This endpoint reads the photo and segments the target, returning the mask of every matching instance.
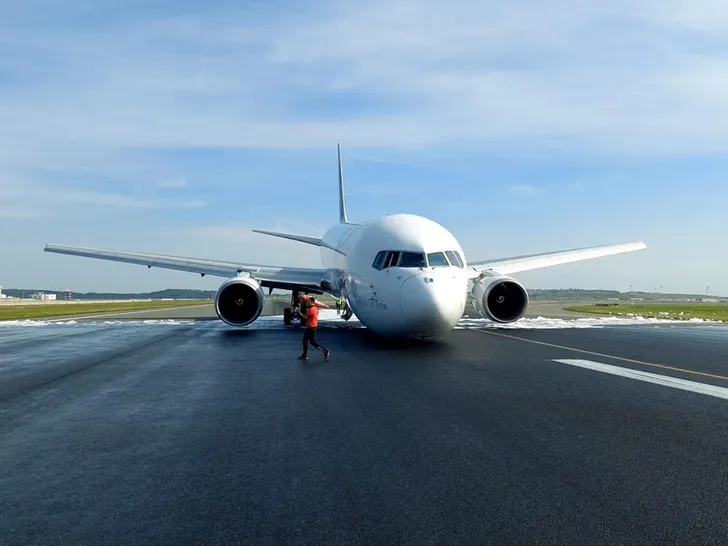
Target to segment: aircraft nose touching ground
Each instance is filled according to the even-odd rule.
[[[447,333],[456,325],[461,318],[464,310],[464,290],[457,278],[424,272],[411,277],[403,283],[400,294],[400,302],[403,315],[414,330],[416,334],[427,335],[435,335]]]

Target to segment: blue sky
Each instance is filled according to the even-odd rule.
[[[0,286],[122,291],[180,287],[215,288],[221,280],[42,253],[45,242],[147,251],[285,265],[318,266],[318,254],[309,247],[250,233],[251,227],[320,235],[336,218],[336,142],[342,142],[350,215],[362,221],[390,212],[417,212],[441,222],[459,238],[472,260],[643,239],[648,251],[516,275],[530,286],[663,290],[728,293],[727,259],[721,236],[728,233],[728,5],[715,0],[586,2],[573,0],[526,2],[395,0],[320,2],[98,2],[31,0],[23,3],[0,1]]]

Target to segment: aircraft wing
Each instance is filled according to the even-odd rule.
[[[642,241],[566,250],[555,252],[495,259],[483,261],[472,262],[467,265],[471,268],[470,277],[474,278],[478,276],[485,270],[490,270],[504,275],[585,260],[641,250],[647,247]]]
[[[88,248],[54,244],[46,244],[44,251],[49,252],[146,266],[195,273],[203,276],[208,275],[229,278],[237,276],[241,273],[247,273],[260,282],[263,287],[272,289],[276,288],[285,290],[304,289],[321,293],[321,282],[329,277],[326,269],[283,267],[209,260],[205,259],[135,252]]]

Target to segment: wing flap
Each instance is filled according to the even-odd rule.
[[[326,278],[328,272],[324,269],[306,268],[281,267],[253,264],[247,264],[158,254],[100,249],[53,244],[47,244],[43,251],[48,252],[125,263],[193,273],[228,278],[236,276],[242,273],[247,273],[261,282],[264,287],[287,289],[302,287],[313,289],[320,289],[322,280]]]
[[[646,249],[645,242],[632,242],[599,246],[574,249],[547,253],[521,256],[474,262],[467,264],[474,269],[472,276],[478,276],[482,270],[488,269],[503,274],[509,274],[580,261]]]

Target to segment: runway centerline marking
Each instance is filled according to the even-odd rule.
[[[521,337],[481,330],[474,330],[485,334],[497,336],[521,341],[576,352],[612,359],[663,369],[701,376],[728,381],[728,376],[726,376],[693,370],[656,363],[654,363],[607,354],[551,343],[527,339]]]
[[[623,377],[683,390],[715,397],[723,399],[728,399],[728,388],[716,386],[648,372],[586,360],[578,359],[551,359],[552,361]]]

